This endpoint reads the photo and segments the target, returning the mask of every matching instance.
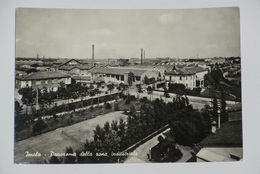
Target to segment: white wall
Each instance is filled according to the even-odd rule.
[[[172,75],[166,75],[165,78],[168,82],[169,81],[176,83],[184,84],[186,88],[194,89],[192,88],[194,88],[196,84],[195,85],[196,80],[196,76],[194,75],[186,75],[180,76]],[[170,79],[171,76],[171,81]],[[181,76],[181,80],[180,79]]]
[[[202,71],[204,72],[200,72],[196,73],[197,79],[198,80],[204,79],[204,77],[207,73],[208,75],[208,71]]]

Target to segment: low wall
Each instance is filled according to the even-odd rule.
[[[151,139],[155,136],[161,133],[170,127],[169,126],[168,124],[158,130],[149,135],[133,145],[126,149],[127,150],[121,151],[124,152],[130,152],[132,151],[142,144]]]

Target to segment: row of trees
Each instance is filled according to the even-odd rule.
[[[143,104],[141,105],[140,112],[136,112],[135,106],[131,104],[129,113],[126,122],[121,119],[119,122],[113,121],[110,125],[107,121],[103,127],[97,124],[92,141],[86,140],[86,143],[83,152],[90,151],[94,156],[86,157],[80,157],[80,161],[76,160],[80,163],[109,163],[118,162],[119,157],[110,157],[111,152],[120,152],[124,150],[154,132],[168,124],[171,129],[171,133],[174,138],[176,143],[183,145],[191,145],[199,142],[211,132],[211,119],[212,113],[210,108],[206,107],[200,112],[191,106],[187,97],[181,96],[177,96],[172,102],[166,103],[162,100],[157,99],[153,101],[144,100]],[[107,156],[95,156],[96,153],[107,153]]]
[[[96,94],[100,94],[101,92],[98,87],[96,88],[92,85],[87,86],[86,84],[77,83],[66,86],[62,81],[57,91],[47,90],[46,86],[41,89],[34,89],[31,87],[27,87],[21,88],[18,92],[22,97],[21,101],[26,107],[26,114],[28,114],[28,107],[32,110],[31,113],[32,113],[34,108],[32,106],[36,104],[38,98],[39,109],[44,110],[47,108],[49,109],[54,106],[53,105],[55,100],[58,99],[62,99],[66,101],[66,99],[68,104],[70,99],[74,99],[81,98],[81,102],[86,96],[95,96]],[[112,90],[112,87],[108,89]]]

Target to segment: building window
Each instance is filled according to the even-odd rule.
[[[39,85],[41,84],[41,81],[35,81],[37,82],[34,84]]]
[[[182,77],[180,76],[179,80],[182,80]]]
[[[57,83],[57,79],[53,79],[52,82],[53,83]]]

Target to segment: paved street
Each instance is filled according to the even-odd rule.
[[[171,102],[174,96],[175,98],[176,94],[171,94],[173,93],[168,94],[171,96],[169,98],[165,98],[163,95],[163,92],[157,91],[153,91],[153,94],[151,95],[147,94],[147,91],[145,91],[142,93],[137,93],[137,90],[133,88],[128,90],[130,95],[135,95],[137,98],[139,95],[139,98],[146,97],[150,100],[154,100],[158,98],[158,99],[162,99],[166,102]],[[190,104],[192,104],[195,109],[201,109],[203,108],[205,104],[211,105],[211,100],[210,98],[206,98],[193,96],[187,96],[189,100]],[[227,105],[227,107],[232,106],[230,105],[235,105],[235,102],[233,101],[226,101]]]
[[[139,162],[139,160],[141,160],[148,163],[151,163],[151,161],[149,161],[147,157],[147,153],[148,153],[150,148],[154,147],[158,142],[158,140],[157,140],[159,136],[164,134],[164,133],[169,131],[171,129],[169,128],[162,132],[162,133],[157,135],[148,141],[136,148],[135,151],[137,155],[138,156],[129,156],[126,160],[126,161],[134,157],[136,157],[131,160],[132,163]],[[191,152],[191,147],[179,146],[179,148],[183,154],[182,158],[176,162],[185,162],[192,157]]]

